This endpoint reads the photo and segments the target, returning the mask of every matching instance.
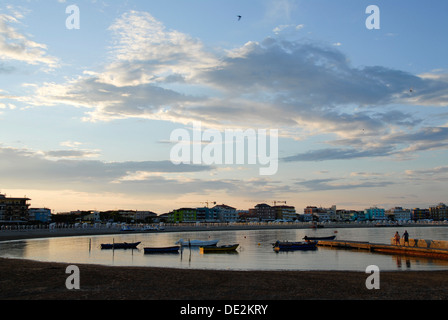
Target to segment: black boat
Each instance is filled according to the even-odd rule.
[[[105,244],[101,244],[101,249],[136,249],[136,247],[142,242],[129,243],[123,242],[125,243],[119,243]]]
[[[305,236],[303,239],[306,241],[311,241],[328,240],[333,240],[337,237],[336,236],[320,237],[311,237]]]
[[[145,254],[162,253],[178,253],[180,246],[171,246],[167,247],[146,247],[144,248],[144,252]]]
[[[274,251],[278,252],[281,251],[288,251],[307,250],[315,250],[316,248],[317,243],[316,241],[296,242],[280,241],[276,241],[274,244]]]

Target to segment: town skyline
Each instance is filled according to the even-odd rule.
[[[238,211],[246,211],[261,204],[266,204],[272,207],[292,207],[297,211],[297,205],[287,203],[287,201],[275,200],[270,201],[261,201],[251,206],[241,207],[234,207],[230,204],[216,201],[194,202],[189,202],[189,205],[173,207],[169,210],[165,212],[158,212],[151,210],[151,208],[136,209],[128,208],[111,208],[95,209],[92,208],[88,209],[74,209],[56,212],[52,208],[46,207],[40,208],[50,209],[53,214],[57,214],[73,212],[92,211],[102,211],[100,212],[109,211],[146,211],[155,213],[159,215],[167,213],[175,210],[187,208],[210,208],[222,206],[227,206],[233,208]],[[414,209],[426,209],[440,205],[444,205],[445,201],[441,201],[425,206],[411,207],[404,205],[395,205],[388,208],[385,208],[381,206],[373,205],[366,205],[355,208],[339,208],[336,204],[328,205],[309,204],[303,207],[303,212],[310,208],[325,209],[348,210],[358,211],[373,208],[380,208],[386,210],[397,208],[401,208],[405,210]],[[19,199],[29,201],[33,201],[26,196],[22,197],[15,197],[0,193],[0,199],[4,198]],[[30,203],[29,203],[29,208],[40,209]],[[200,205],[193,205],[196,203],[200,203]]]
[[[251,204],[283,200],[299,209],[311,205],[352,209],[363,207],[427,207],[445,201],[448,176],[448,48],[446,37],[448,2],[435,0],[429,5],[417,0],[403,2],[351,0],[342,1],[262,0],[253,3],[237,1],[187,1],[183,0],[107,2],[80,0],[75,4],[67,0],[14,0],[0,4],[0,192],[10,196],[31,198],[33,207],[47,207],[58,212],[73,210],[107,210],[117,208],[162,212],[196,203],[215,201],[243,209]],[[227,158],[228,143],[224,138],[226,130],[266,132],[279,138],[275,141],[256,136],[241,148],[241,158]],[[191,137],[191,162],[173,163],[173,149],[184,146],[171,138],[178,131]],[[201,134],[195,137],[195,123],[201,123]],[[261,172],[270,167],[269,176]]]
[[[260,203],[248,208],[237,208],[224,204],[219,204],[215,202],[206,202],[206,206],[194,207],[179,207],[163,213],[157,213],[150,210],[131,210],[127,209],[101,210],[76,210],[55,213],[48,208],[30,208],[29,198],[13,198],[0,194],[0,223],[13,224],[34,223],[38,222],[45,223],[60,223],[93,222],[97,223],[126,222],[136,223],[147,222],[166,222],[170,223],[191,222],[223,222],[227,223],[256,221],[263,222],[321,222],[340,221],[344,222],[357,221],[392,221],[399,222],[422,221],[437,221],[448,222],[448,208],[443,202],[428,208],[405,208],[396,206],[388,209],[375,207],[377,206],[362,209],[355,209],[337,208],[336,204],[328,208],[309,205],[301,210],[289,205],[284,201],[275,202],[271,205],[264,203]]]

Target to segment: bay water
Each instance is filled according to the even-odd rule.
[[[374,227],[370,228],[326,228],[313,230],[307,229],[285,229],[243,230],[186,232],[142,233],[52,238],[0,242],[0,257],[25,259],[74,264],[96,264],[112,266],[129,266],[232,270],[326,270],[365,271],[368,265],[377,265],[381,271],[397,271],[448,270],[448,261],[444,260],[375,253],[359,250],[338,249],[322,247],[312,251],[275,252],[272,245],[276,240],[301,241],[304,236],[317,237],[336,235],[336,240],[367,241],[373,243],[390,244],[390,239],[397,231],[402,235],[406,229],[412,238],[439,240],[448,240],[448,227]],[[143,247],[162,247],[174,245],[179,239],[190,240],[204,240],[219,239],[218,245],[240,244],[236,253],[215,253],[201,254],[198,248],[183,247],[178,254],[144,254]],[[101,243],[136,242],[142,242],[136,250],[101,250]]]

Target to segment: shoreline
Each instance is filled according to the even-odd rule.
[[[370,290],[366,288],[366,279],[370,275],[362,272],[330,271],[246,271],[182,269],[155,267],[126,267],[78,264],[80,272],[80,290],[67,290],[65,283],[70,274],[66,274],[67,263],[42,262],[22,259],[0,258],[0,300],[136,300],[219,301],[264,300],[268,301],[289,300],[448,300],[448,271],[392,271],[380,273],[380,290]],[[0,241],[22,240],[47,237],[80,236],[123,233],[118,230],[79,230],[62,229],[52,231],[44,230],[0,231]],[[168,227],[163,232],[238,230],[227,226],[222,228]],[[278,224],[264,228],[282,228]],[[262,229],[252,225],[251,229]],[[362,227],[353,225],[348,227]]]
[[[0,230],[0,242],[5,241],[23,240],[43,238],[63,237],[82,236],[113,235],[148,233],[181,232],[226,231],[249,230],[278,229],[312,229],[309,224],[261,224],[257,225],[239,224],[231,224],[227,225],[206,226],[198,225],[166,226],[164,230],[156,231],[121,231],[115,228],[59,228],[51,230],[47,229]],[[415,227],[448,227],[448,224],[415,224],[393,225],[378,226],[366,224],[353,224],[347,223],[339,224],[326,224],[324,229],[343,228],[392,228]]]
[[[69,276],[65,271],[69,264],[0,258],[0,288],[0,300],[154,300],[199,301],[204,304],[208,301],[261,301],[326,300],[448,300],[448,271],[393,271],[380,273],[380,289],[370,290],[365,287],[369,274],[361,272],[329,271],[232,271],[183,269],[148,267],[120,267],[77,264],[80,274],[80,290],[67,290],[66,283]]]

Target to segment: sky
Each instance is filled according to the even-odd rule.
[[[301,213],[307,205],[359,210],[373,206],[384,207],[426,208],[447,201],[448,160],[448,26],[446,1],[384,0],[225,0],[104,1],[94,0],[13,0],[0,4],[0,192],[9,196],[31,198],[31,207],[49,207],[54,213],[75,210],[150,210],[160,214],[182,207],[200,207],[209,202],[223,203],[244,211],[262,202],[284,201]],[[231,144],[224,134],[233,130],[255,133],[255,145],[248,140],[241,152],[245,159],[224,161],[226,146]],[[261,157],[262,132],[267,132],[265,156],[278,160],[275,172],[264,176],[259,169],[268,166]],[[173,151],[189,147],[191,161],[173,162]],[[213,150],[213,161],[205,161],[204,150]],[[371,5],[376,5],[377,11],[365,11]],[[375,23],[375,28],[367,27],[366,22]],[[184,138],[176,137],[177,132],[184,132]]]

